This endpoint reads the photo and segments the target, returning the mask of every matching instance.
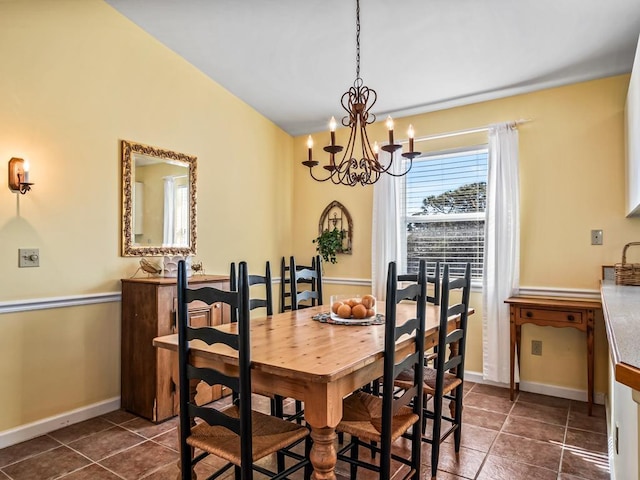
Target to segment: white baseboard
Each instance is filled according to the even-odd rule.
[[[47,418],[11,429],[0,432],[0,449],[37,437],[70,425],[116,410],[120,408],[120,397],[114,397],[110,399]],[[523,391],[580,401],[587,401],[587,391],[552,385],[522,381],[519,389]],[[475,383],[486,384],[509,388],[508,384],[484,380],[481,373],[466,370],[465,379]],[[605,394],[596,391],[593,398],[596,404],[605,404]]]
[[[11,429],[0,432],[0,449],[28,440],[76,423],[119,409],[121,400],[119,396],[107,400],[83,407]]]
[[[524,391],[534,393],[573,400],[586,402],[588,399],[587,391],[534,382],[520,381],[520,391]],[[482,373],[465,370],[465,379],[472,382],[497,386],[505,388],[509,388],[509,384],[484,380]],[[600,392],[594,392],[594,403],[604,405],[605,403],[605,394]]]

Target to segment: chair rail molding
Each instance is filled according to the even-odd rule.
[[[56,297],[47,297],[0,302],[0,314],[51,309],[121,301],[121,292],[102,292],[101,293],[85,294]],[[595,299],[600,299],[600,292],[596,289],[585,289],[559,288],[539,286],[522,286],[519,290],[519,295]],[[327,277],[323,277],[323,282],[329,284],[371,287],[371,278]],[[481,291],[480,285],[472,284],[472,291]],[[274,283],[278,283],[282,280],[278,277],[273,277]]]
[[[104,303],[117,302],[121,301],[121,292],[105,292],[103,293],[85,294],[68,296],[39,298],[28,299],[0,302],[0,314],[4,314],[18,312],[42,310]]]

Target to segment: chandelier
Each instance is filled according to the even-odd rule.
[[[370,112],[377,99],[376,91],[365,86],[360,76],[360,9],[359,0],[356,0],[356,78],[352,87],[342,95],[341,104],[347,115],[342,118],[342,125],[351,128],[347,147],[335,144],[336,119],[332,117],[329,124],[330,134],[330,144],[322,149],[329,154],[329,163],[323,166],[328,175],[324,178],[316,177],[313,168],[320,163],[313,159],[313,141],[310,135],[307,142],[308,152],[308,160],[301,163],[308,167],[312,179],[321,182],[330,180],[335,184],[354,186],[358,184],[369,185],[376,183],[384,173],[396,177],[407,175],[412,166],[412,160],[421,153],[414,151],[414,131],[410,124],[408,133],[409,143],[409,150],[401,155],[410,161],[402,173],[395,173],[392,168],[396,151],[400,149],[401,145],[394,143],[393,122],[391,116],[387,118],[386,125],[388,132],[388,144],[378,147],[377,141],[371,146],[366,129],[367,125],[375,122],[376,116]],[[390,154],[388,164],[380,163],[379,158],[379,148]],[[343,151],[342,159],[336,163],[336,155]],[[356,153],[356,146],[359,146],[360,153]]]

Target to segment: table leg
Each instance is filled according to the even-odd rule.
[[[304,401],[305,420],[311,428],[311,437],[313,441],[310,458],[314,470],[311,479],[316,480],[336,480],[335,469],[337,461],[337,453],[335,446],[336,433],[335,428],[342,417],[342,396],[334,384],[307,384]]]
[[[335,469],[337,461],[337,453],[334,445],[334,441],[336,437],[335,429],[330,427],[318,428],[312,426],[311,436],[313,443],[310,454],[310,458],[314,471],[312,475],[312,479],[317,480],[336,480]]]
[[[514,314],[514,310],[512,306],[510,309],[510,400],[514,402],[514,394],[515,362],[515,354],[516,332],[516,328]]]
[[[594,311],[590,309],[587,313],[587,344],[588,366],[588,413],[590,417],[592,415],[594,380]]]
[[[516,357],[518,368],[520,368],[521,362],[521,333],[522,325],[520,325],[516,324]],[[519,392],[519,381],[515,383],[515,389],[518,394]]]

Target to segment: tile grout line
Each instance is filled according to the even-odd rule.
[[[569,425],[569,421],[571,414],[572,409],[574,405],[570,402],[566,420],[562,445],[561,451],[560,462],[558,472],[558,478],[562,473],[562,468],[564,457],[566,442],[568,431]]]
[[[519,397],[520,393],[518,392],[507,414],[504,422],[503,422],[501,427],[486,453],[476,475],[473,479],[477,479],[481,473],[485,465],[492,448],[495,443],[502,432],[507,421],[517,402]]]

